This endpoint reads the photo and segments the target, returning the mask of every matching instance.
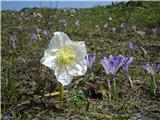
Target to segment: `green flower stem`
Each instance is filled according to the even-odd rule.
[[[113,79],[113,91],[114,99],[116,99],[116,82],[114,78]]]
[[[117,98],[116,83],[115,78],[113,76],[112,89],[112,96],[115,101]]]
[[[157,87],[155,76],[156,75],[151,75],[151,79],[150,83],[152,88],[153,94],[156,95]]]
[[[108,85],[109,91],[111,94],[111,86],[109,76],[107,74],[107,77],[106,77]]]
[[[60,100],[63,100],[64,96],[64,87],[60,82],[60,91],[59,89]]]

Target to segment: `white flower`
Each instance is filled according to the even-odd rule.
[[[86,53],[87,55],[85,44],[83,41],[71,41],[70,39],[65,33],[61,32],[55,32],[49,44],[49,46],[46,50],[44,54],[44,56],[41,60],[41,63],[53,70],[55,71],[55,75],[58,81],[64,85],[68,85],[72,80],[74,76],[77,76],[84,75],[87,70],[87,64],[85,59]]]

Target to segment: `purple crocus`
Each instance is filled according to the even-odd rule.
[[[129,66],[133,61],[133,57],[123,57],[126,59],[124,59],[122,68],[123,70],[126,74],[130,83],[131,87],[132,89],[133,87],[133,83],[131,78],[128,73],[128,70]]]
[[[155,76],[156,74],[159,70],[159,63],[155,63],[153,66],[149,64],[146,64],[144,68],[151,76],[151,78],[150,83],[153,94],[156,95],[157,93],[157,87],[158,89],[156,80]]]
[[[77,26],[80,26],[80,21],[77,19],[75,22],[76,27]]]
[[[136,41],[131,41],[129,44],[129,46],[131,50],[135,50],[137,46]]]
[[[122,29],[125,28],[126,25],[123,21],[120,25],[121,30]]]
[[[100,65],[101,63],[103,67],[105,70],[106,74],[109,74],[107,75],[112,74],[114,76],[115,76],[119,69],[123,66],[125,58],[126,57],[120,56],[122,55],[117,56],[113,56],[111,54],[108,58],[104,57],[104,58],[100,60]]]
[[[155,27],[151,29],[152,33],[156,33],[158,29],[159,28]]]
[[[153,66],[153,68],[150,64],[146,64],[145,67],[145,69],[149,74],[154,75],[159,71],[159,64],[157,63],[156,62]]]
[[[12,41],[12,43],[14,50],[16,47],[15,42],[17,38],[15,34],[11,35],[10,36],[10,41]]]
[[[67,20],[65,19],[61,19],[59,20],[60,24],[61,24],[65,27],[67,27]]]
[[[46,37],[48,35],[48,31],[47,30],[43,30],[43,33]]]
[[[85,57],[87,64],[88,67],[90,71],[92,70],[92,66],[96,58],[96,54],[94,53],[92,54],[87,54],[87,56]]]
[[[110,73],[110,68],[111,64],[110,66],[110,60],[106,57],[104,57],[104,58],[100,60],[100,64],[102,65],[105,70],[106,74],[109,75]]]
[[[37,40],[38,38],[38,36],[37,35],[33,33],[31,39],[33,40]]]
[[[17,38],[15,34],[11,35],[10,36],[10,40],[12,41],[16,41]]]
[[[118,56],[113,56],[115,57],[111,56],[110,59],[111,66],[110,67],[110,71],[113,76],[115,76],[119,69],[123,66],[125,58],[126,57],[124,57],[120,55]]]
[[[133,61],[134,60],[133,57],[128,57],[130,58],[126,57],[125,56],[125,60],[123,62],[124,64],[122,68],[125,73],[128,73],[128,70],[129,66]]]

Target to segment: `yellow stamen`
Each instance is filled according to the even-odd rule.
[[[74,64],[76,59],[76,57],[74,53],[74,51],[72,47],[67,46],[67,47],[62,48],[57,52],[56,56],[58,64],[63,67],[64,66],[70,66]]]

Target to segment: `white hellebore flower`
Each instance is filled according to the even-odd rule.
[[[55,71],[55,75],[57,80],[64,85],[68,85],[72,80],[74,76],[77,76],[84,75],[87,70],[87,64],[85,59],[86,53],[87,55],[85,44],[83,41],[71,41],[70,39],[65,33],[61,32],[55,32],[49,44],[49,46],[46,50],[44,54],[44,56],[41,60],[41,63],[53,70]]]

